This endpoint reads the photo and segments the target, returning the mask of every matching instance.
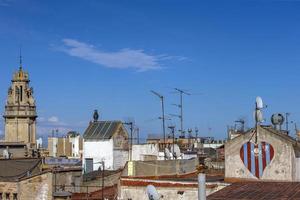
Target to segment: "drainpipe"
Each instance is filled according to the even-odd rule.
[[[198,200],[206,200],[206,178],[204,173],[199,173],[198,176]]]

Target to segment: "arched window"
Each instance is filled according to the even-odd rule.
[[[23,88],[24,87],[20,86],[20,100],[22,103],[23,99]]]

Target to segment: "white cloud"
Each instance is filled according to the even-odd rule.
[[[58,117],[54,116],[53,116],[49,118],[48,117],[48,122],[55,123],[59,122],[59,121]]]
[[[97,49],[92,45],[87,44],[73,39],[62,39],[64,46],[57,49],[66,53],[71,56],[78,57],[89,61],[109,68],[113,68],[124,69],[133,68],[139,71],[145,71],[150,70],[161,69],[162,67],[161,61],[173,59],[176,57],[165,55],[152,55],[148,54],[143,50],[139,50],[127,48],[122,49],[114,52],[110,52]],[[183,60],[184,57],[177,57],[176,60]]]
[[[10,6],[12,2],[12,0],[0,0],[0,6]]]
[[[43,117],[38,117],[37,120],[39,122],[45,122],[47,120]]]

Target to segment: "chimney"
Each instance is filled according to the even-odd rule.
[[[198,200],[206,200],[206,177],[204,173],[199,173],[198,176]]]

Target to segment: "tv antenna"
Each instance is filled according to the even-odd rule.
[[[235,123],[238,123],[242,126],[240,128],[243,133],[245,130],[245,119],[241,118],[237,120],[236,119]]]
[[[161,118],[162,122],[163,133],[164,141],[164,146],[165,148],[166,141],[165,126],[165,118],[164,103],[164,96],[152,90],[151,89],[151,93],[152,93],[158,97],[160,98],[161,102],[162,114]]]
[[[180,124],[180,130],[179,130],[181,134],[181,137],[184,137],[184,133],[183,118],[183,95],[191,95],[191,94],[183,90],[178,88],[174,88],[174,90],[180,94],[180,103],[179,105],[175,104],[172,104],[176,106],[180,109],[180,116],[179,114]]]
[[[262,109],[264,109],[265,108],[263,104],[262,98],[258,96],[259,97],[256,97],[255,109],[254,113],[255,125],[255,129],[252,136],[251,137],[249,141],[251,140],[253,136],[255,136],[254,147],[254,155],[257,156],[258,156],[259,152],[257,139],[258,133],[258,126],[263,122],[263,118]]]
[[[285,113],[286,125],[286,131],[288,135],[289,133],[289,122],[288,118],[290,115],[291,114],[287,112]]]

